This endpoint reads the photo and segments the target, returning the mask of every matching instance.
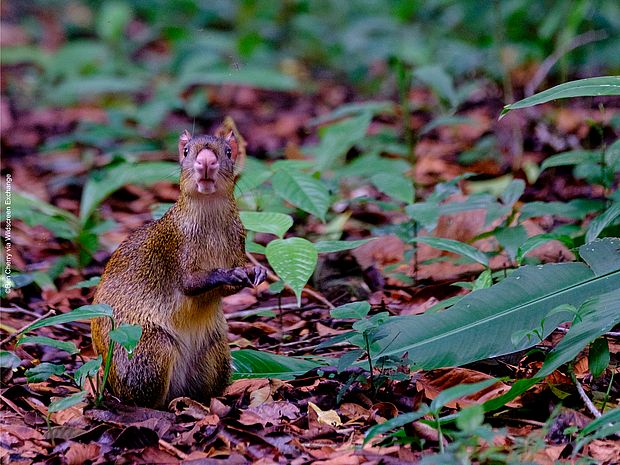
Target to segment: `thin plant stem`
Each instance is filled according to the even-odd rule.
[[[103,377],[97,393],[96,404],[98,406],[100,405],[103,399],[104,390],[106,385],[109,374],[111,367],[113,352],[115,345],[115,341],[110,338],[109,340],[108,353],[106,354],[106,358]],[[114,320],[111,318],[112,326],[112,330],[116,329],[115,328]]]
[[[365,331],[364,336],[364,338],[369,365],[370,381],[371,386],[371,390],[373,393],[375,392],[374,379],[372,360],[371,354],[370,351],[368,334]]]

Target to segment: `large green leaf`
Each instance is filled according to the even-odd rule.
[[[472,292],[448,310],[439,313],[396,317],[389,320],[380,330],[379,350],[375,357],[392,355],[399,356],[406,352],[417,368],[428,369],[466,364],[479,360],[518,351],[534,345],[537,341],[524,338],[515,346],[511,341],[511,336],[518,331],[539,328],[544,338],[561,323],[573,317],[567,312],[560,312],[548,315],[553,309],[563,304],[578,306],[588,299],[620,288],[620,267],[598,276],[591,268],[605,269],[605,263],[616,263],[618,252],[614,255],[590,253],[589,258],[591,267],[583,263],[564,263],[522,267],[498,284],[489,288]],[[610,238],[582,246],[580,253],[586,247],[592,251],[609,245]]]
[[[468,244],[458,241],[450,239],[431,237],[425,236],[427,237],[418,237],[413,239],[413,242],[419,242],[441,250],[447,251],[461,255],[481,264],[486,267],[489,265],[488,256],[483,252]]]
[[[382,192],[396,200],[409,204],[413,203],[415,193],[412,180],[402,175],[398,175],[387,173],[377,173],[370,178],[374,186]]]
[[[188,72],[182,75],[178,85],[182,88],[197,85],[216,85],[229,84],[240,85],[271,90],[279,90],[284,91],[293,90],[298,87],[298,82],[294,77],[284,74],[274,69],[245,66],[241,70],[221,69],[201,70]]]
[[[263,351],[257,351],[244,349],[233,351],[232,353],[234,373],[232,378],[275,378],[287,380],[302,375],[308,371],[321,366],[324,364],[312,360],[278,355]]]
[[[590,242],[597,238],[600,233],[608,226],[614,222],[620,215],[620,202],[615,202],[603,213],[597,217],[593,220],[591,222],[586,233],[586,242]]]
[[[21,332],[24,333],[43,327],[50,326],[83,320],[87,320],[99,317],[112,317],[112,308],[106,304],[94,304],[80,307],[67,313],[49,317],[39,321],[23,329]]]
[[[78,354],[80,351],[74,343],[70,341],[62,341],[46,337],[40,336],[28,336],[20,338],[17,342],[15,346],[29,343],[32,344],[39,344],[54,347],[58,349],[62,350],[72,355]]]
[[[594,297],[583,304],[573,322],[569,331],[552,351],[548,355],[542,368],[536,375],[537,378],[546,376],[552,373],[557,367],[574,359],[590,342],[609,331],[620,322],[620,287],[610,292]]]
[[[605,76],[583,79],[564,83],[514,103],[505,106],[500,116],[500,119],[511,110],[530,107],[558,99],[573,97],[595,96],[620,95],[620,76]]]
[[[102,201],[113,192],[128,184],[147,185],[160,181],[170,181],[177,182],[178,178],[178,164],[171,162],[144,162],[135,164],[129,163],[124,163],[107,168],[89,178],[85,185],[82,196],[80,208],[80,219],[83,225]]]
[[[369,238],[371,239],[366,239],[350,241],[331,240],[329,241],[319,241],[313,244],[319,253],[328,253],[354,249],[376,238]]]
[[[301,292],[314,271],[318,257],[318,253],[313,244],[305,239],[296,237],[285,239],[277,239],[270,242],[266,248],[266,256],[270,264],[283,281],[290,285],[297,297],[297,302],[299,306],[301,302]]]
[[[140,325],[122,324],[119,327],[109,332],[109,337],[126,349],[130,358],[142,335],[142,328]]]
[[[326,213],[329,207],[329,193],[323,182],[311,176],[296,170],[278,170],[274,175],[272,180],[273,188],[277,195],[295,206],[316,216],[324,221]]]
[[[11,198],[11,213],[13,218],[22,220],[30,226],[42,225],[53,233],[57,237],[70,240],[74,240],[79,235],[80,227],[80,223],[78,218],[70,212],[54,206],[28,194],[17,192],[13,192]],[[5,213],[5,209],[2,209],[2,220],[4,220]]]
[[[541,172],[551,167],[572,165],[576,165],[587,162],[591,163],[595,163],[599,161],[601,157],[601,152],[592,150],[575,150],[548,157],[541,165]]]
[[[26,370],[25,374],[29,383],[33,383],[45,381],[49,378],[54,375],[62,375],[65,371],[65,366],[46,362],[43,362],[30,369]]]
[[[273,234],[281,238],[293,224],[293,220],[290,215],[274,212],[254,212],[242,211],[240,213],[240,217],[245,228],[251,231],[267,233]]]
[[[336,164],[354,145],[364,138],[372,117],[371,112],[364,112],[358,115],[333,124],[324,128],[320,131],[321,137],[320,144],[313,148],[317,164],[317,170],[321,171]]]

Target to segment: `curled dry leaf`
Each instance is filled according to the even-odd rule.
[[[470,384],[480,382],[492,378],[490,375],[466,368],[456,367],[457,368],[438,369],[423,373],[418,380],[418,389],[423,389],[425,394],[428,399],[433,399],[442,391],[451,387],[463,384]],[[499,381],[498,382],[470,396],[447,403],[446,406],[452,408],[457,408],[476,403],[481,403],[499,396],[511,388],[504,383]],[[521,406],[517,399],[505,405],[512,407],[516,407]]]
[[[335,410],[331,410],[325,411],[321,410],[318,406],[311,402],[308,402],[309,411],[308,412],[310,415],[310,408],[316,413],[318,423],[319,422],[334,427],[341,426],[342,422],[339,416]]]

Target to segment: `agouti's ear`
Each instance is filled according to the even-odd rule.
[[[182,162],[185,157],[186,156],[187,156],[186,148],[187,144],[191,138],[192,137],[188,130],[186,129],[185,129],[179,138],[178,145],[179,161]]]
[[[226,135],[225,140],[228,144],[230,146],[231,150],[230,158],[234,161],[235,163],[237,159],[239,154],[239,145],[236,136],[235,136],[233,131],[232,130]]]

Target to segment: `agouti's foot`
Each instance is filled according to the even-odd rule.
[[[256,286],[265,280],[266,276],[266,269],[260,266],[252,266],[250,267],[238,267],[229,270],[229,274],[228,276],[229,280],[228,284],[233,285],[239,285],[249,287]]]

